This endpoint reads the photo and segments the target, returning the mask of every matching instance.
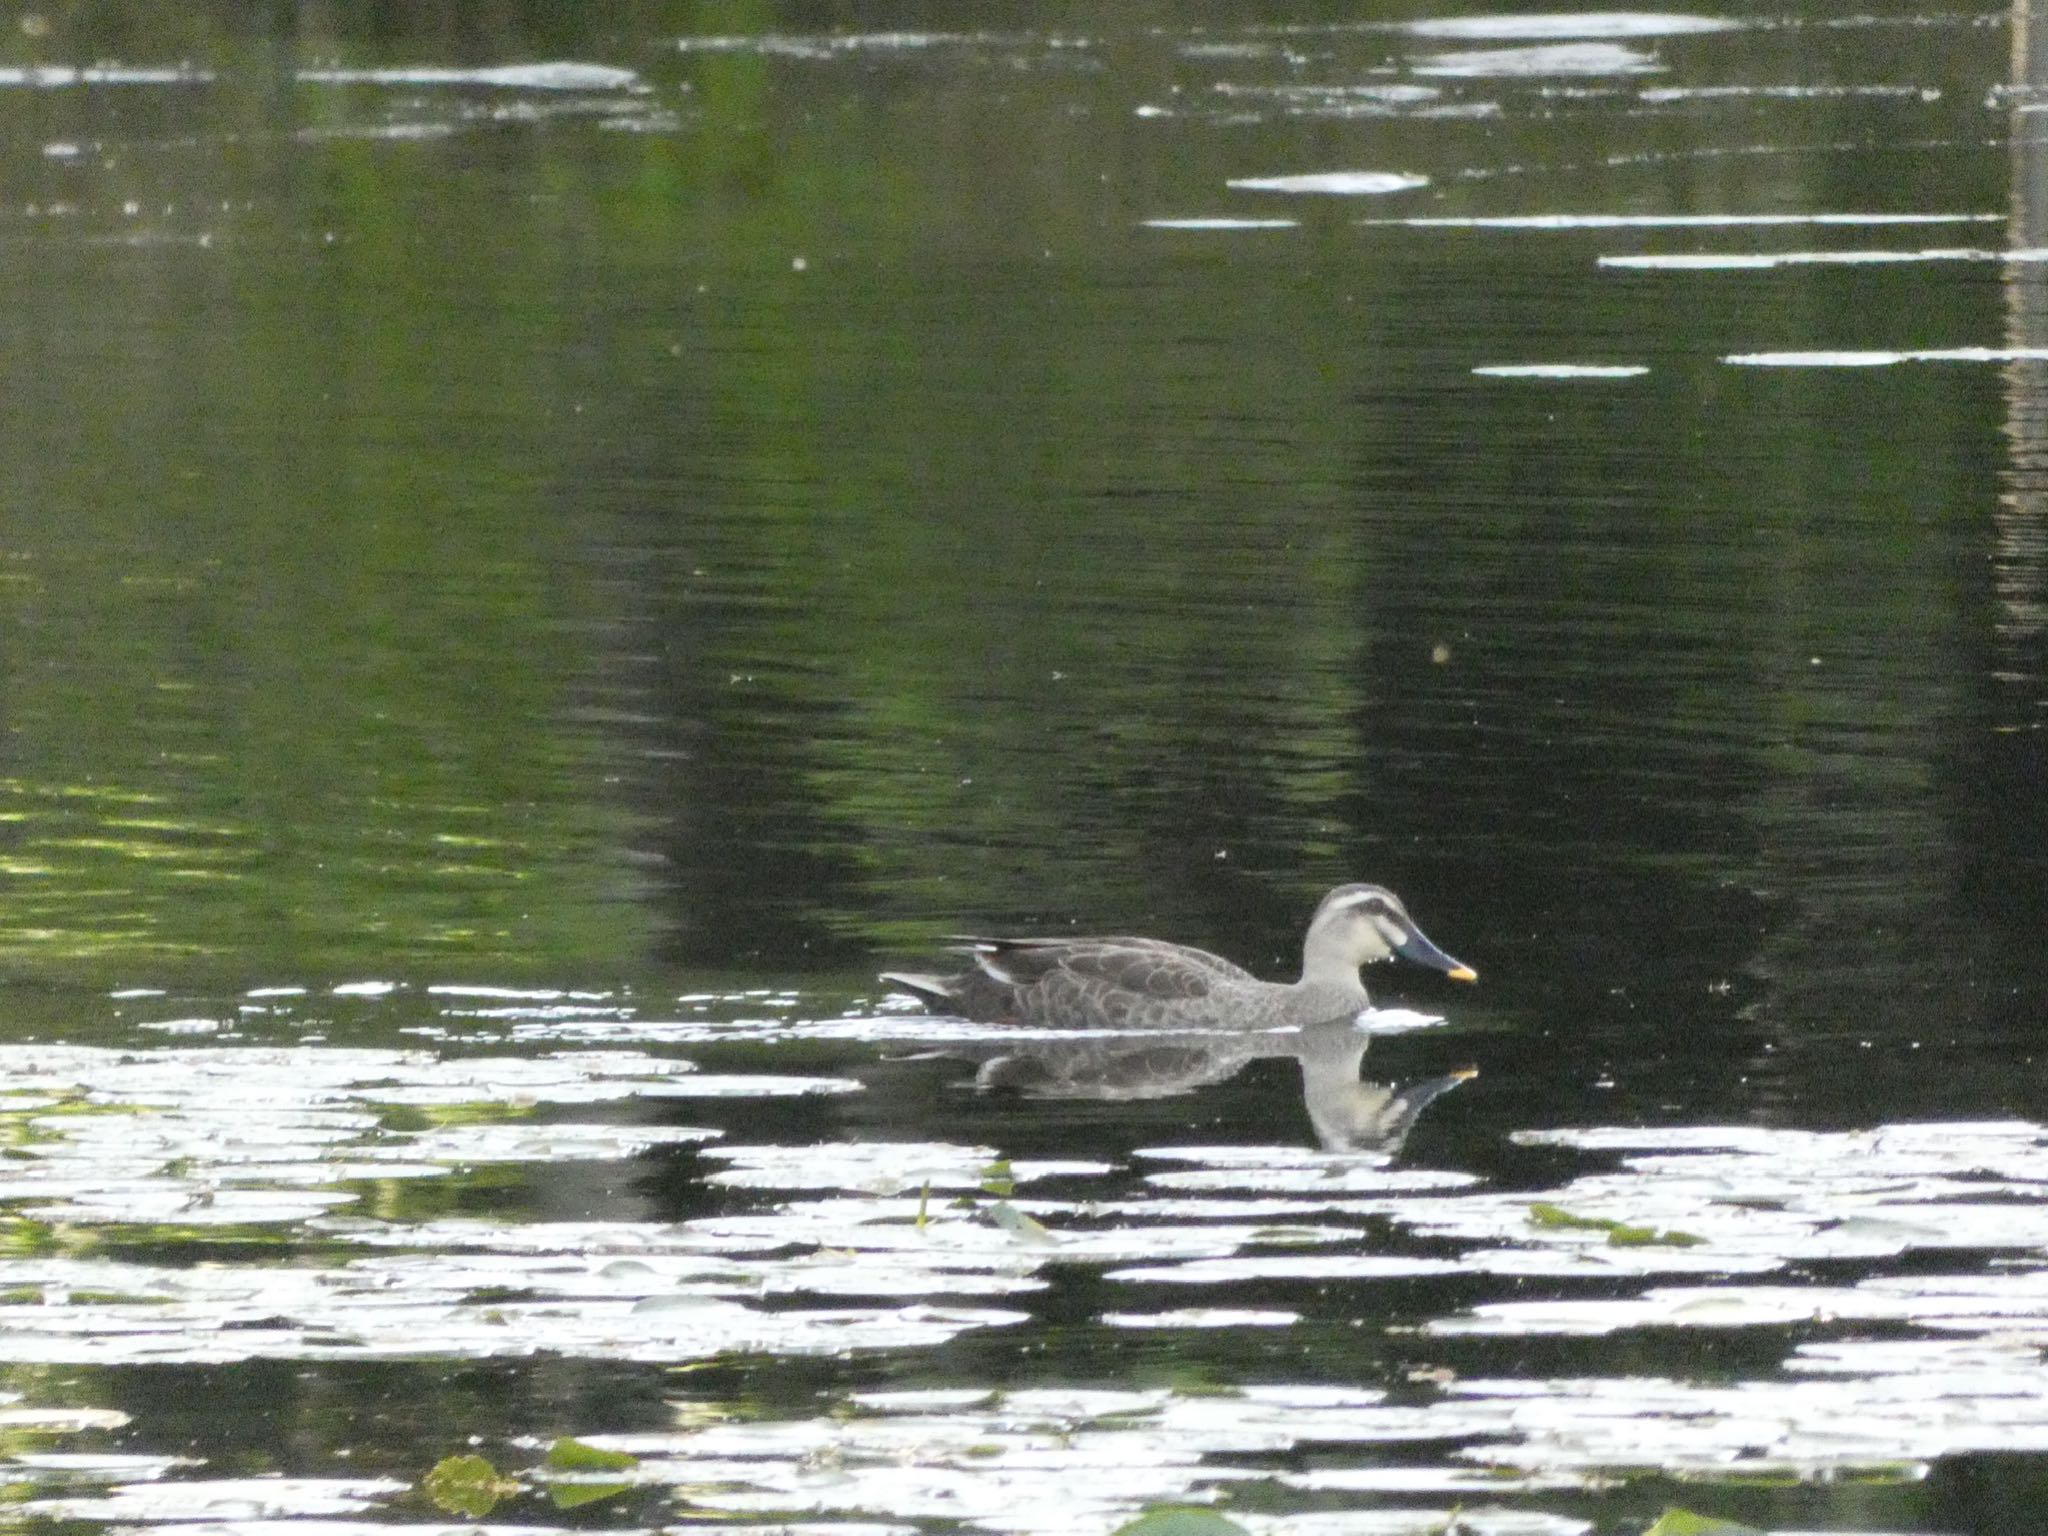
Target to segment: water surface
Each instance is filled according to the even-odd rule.
[[[0,1001],[0,1392],[17,1504],[89,1528],[661,1527],[1106,1532],[1153,1501],[1207,1501],[1256,1533],[1636,1531],[1674,1504],[1776,1530],[2021,1530],[2043,1485],[2044,720],[2042,80],[2027,17],[1900,5],[1567,13],[976,7],[957,13],[748,4],[449,19],[342,6],[289,22],[130,7],[24,13],[0,53],[0,263],[15,315],[0,353]],[[978,1033],[910,1014],[872,979],[962,930],[1155,932],[1285,975],[1317,896],[1355,877],[1390,884],[1482,985],[1377,970],[1368,1080],[1411,1085],[1478,1067],[1389,1153],[1324,1151],[1286,1053],[1135,1103],[973,1091]],[[633,1455],[627,1489],[563,1513],[539,1463],[564,1435]],[[415,1487],[440,1457],[474,1449],[519,1483],[487,1517],[438,1511]]]

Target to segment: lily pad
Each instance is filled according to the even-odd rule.
[[[604,1449],[567,1437],[558,1439],[551,1444],[543,1465],[552,1470],[586,1472],[601,1471],[610,1472],[630,1470],[638,1466],[638,1458],[628,1453]]]
[[[1112,1536],[1250,1536],[1245,1527],[1211,1510],[1195,1506],[1170,1506],[1148,1510],[1138,1518],[1117,1528]]]
[[[1703,1515],[1678,1507],[1667,1507],[1653,1525],[1649,1527],[1643,1536],[1766,1536],[1759,1528],[1736,1522]]]
[[[521,1492],[518,1482],[501,1475],[489,1460],[478,1454],[470,1453],[445,1458],[434,1466],[420,1483],[421,1491],[441,1510],[475,1519],[487,1517],[500,1501]]]

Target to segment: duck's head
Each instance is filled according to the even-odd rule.
[[[1442,971],[1455,980],[1475,981],[1478,973],[1438,948],[1425,936],[1396,895],[1379,885],[1360,883],[1340,886],[1324,897],[1310,922],[1304,946],[1304,977],[1331,978],[1354,975],[1364,965],[1396,957]]]

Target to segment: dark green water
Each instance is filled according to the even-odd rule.
[[[1158,1197],[1145,1147],[1311,1144],[1288,1064],[1137,1106],[973,1097],[957,1065],[897,1060],[873,975],[962,930],[1153,932],[1285,975],[1316,897],[1349,878],[1388,883],[1482,984],[1373,972],[1375,996],[1449,1018],[1373,1048],[1381,1076],[1482,1073],[1423,1120],[1402,1163],[1557,1202],[1621,1156],[1516,1133],[1732,1125],[1788,1135],[1955,1121],[1962,1191],[1899,1171],[1884,1200],[2004,1202],[2025,1236],[1857,1255],[1774,1249],[1793,1286],[2039,1274],[2041,1170],[1981,1149],[1986,1125],[2040,1116],[2048,1035],[2048,512],[2043,136],[2025,26],[2003,12],[1807,5],[1448,22],[1416,7],[919,8],[736,3],[607,9],[103,7],[23,13],[0,55],[0,1042],[161,1053],[165,1104],[229,1133],[269,1078],[191,1099],[192,1049],[292,1048],[291,1082],[331,1043],[445,1056],[609,1049],[865,1085],[859,1094],[689,1102],[580,1088],[539,1120],[721,1130],[730,1144],[926,1142],[1105,1162],[1112,1185],[1051,1186],[1080,1204]],[[507,1466],[530,1438],[674,1430],[677,1398],[795,1422],[879,1387],[1343,1386],[1417,1396],[1419,1375],[1782,1385],[1798,1347],[1945,1337],[1926,1317],[1427,1336],[1500,1301],[1640,1297],[1651,1281],[1513,1277],[1408,1208],[1347,1213],[1353,1245],[1466,1266],[1425,1277],[1126,1282],[1077,1257],[1012,1306],[1031,1320],[902,1343],[631,1348],[537,1321],[529,1357],[432,1342],[327,1360],[317,1340],[149,1360],[0,1339],[6,1390],[129,1414],[91,1448],[203,1459],[169,1477],[417,1475],[470,1438]],[[1800,1443],[1770,1475],[1701,1477],[1698,1447],[1592,1462],[1618,1485],[1510,1488],[1463,1502],[1632,1532],[1672,1501],[1784,1529],[2003,1531],[2043,1480],[2048,1426],[1880,1435],[1847,1462]],[[333,1175],[363,1218],[674,1224],[789,1208],[732,1190],[694,1144],[451,1162],[438,1179]],[[121,1181],[184,1175],[192,1150],[171,1137],[157,1169],[94,1164],[102,1202],[50,1211],[0,1180],[18,1251],[168,1265],[339,1265],[359,1241],[301,1212],[191,1231]],[[842,1507],[676,1498],[731,1480],[724,1462],[574,1518],[608,1528],[785,1512],[919,1529],[1110,1529],[1102,1509],[1025,1521],[865,1488]],[[1234,1518],[1336,1536],[1374,1512],[1449,1508],[1446,1483],[1341,1491],[1267,1481],[1226,1490]],[[2010,1373],[1953,1413],[1973,1425],[2044,1389],[2048,1317],[2030,1306],[1994,1333]],[[1801,1209],[1834,1232],[1856,1148],[1735,1207]],[[1356,1460],[1326,1426],[1283,1455],[1232,1443],[1209,1453],[1271,1479]],[[1292,1309],[1295,1324],[1117,1329],[1104,1316],[1182,1306]],[[1427,179],[1379,194],[1256,191],[1231,181],[1346,171]],[[417,1134],[374,1089],[355,1088],[382,1136]],[[1877,1391],[1785,1419],[1856,1422]],[[88,1101],[107,1057],[51,1069]],[[1399,1452],[1437,1467],[1483,1427]]]

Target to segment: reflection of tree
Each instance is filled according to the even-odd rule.
[[[1959,798],[1960,839],[1968,853],[1968,892],[1995,947],[1984,973],[1997,1000],[1993,1030],[2026,1031],[2036,1027],[2039,939],[2048,906],[2041,851],[2048,838],[2040,787],[2048,775],[2048,362],[2021,360],[2003,366],[2005,461],[1992,521],[1987,590],[1980,599],[1993,617],[1974,658],[1982,724],[1959,755],[1956,778],[1974,791]],[[2048,246],[2048,120],[2038,109],[2048,98],[2048,40],[2042,36],[2042,19],[2023,3],[2012,6],[2011,189],[2006,240],[2016,250]],[[2038,264],[2010,263],[2002,270],[2006,344],[2014,348],[2048,348],[2048,276]]]
[[[464,305],[446,305],[452,242],[478,221],[366,142],[338,143],[311,168],[253,72],[184,99],[182,128],[236,148],[225,156],[125,153],[72,219],[0,254],[16,292],[36,293],[39,347],[4,358],[11,435],[39,451],[9,456],[8,710],[12,887],[0,948],[13,968],[155,976],[191,963],[271,976],[443,964],[494,971],[567,947],[594,958],[617,949],[626,879],[593,845],[617,847],[620,813],[587,794],[603,744],[575,727],[576,654],[565,639],[582,599],[559,582],[573,533],[496,458],[514,440],[545,464],[550,423],[565,419],[547,376],[519,360],[550,351],[556,252],[533,244],[467,279]],[[241,213],[147,230],[169,246],[94,243],[134,184],[149,178],[148,209],[217,209],[225,183],[247,200]],[[135,133],[135,119],[84,91],[79,106],[108,110],[95,133]]]
[[[241,964],[628,970],[653,957],[789,969],[857,945],[922,946],[935,926],[1113,922],[1216,944],[1260,967],[1292,952],[1303,904],[1340,877],[1382,877],[1592,1008],[1656,946],[1690,998],[1741,970],[1767,891],[1835,914],[1762,969],[1810,975],[1817,953],[1863,975],[1874,935],[1900,925],[1898,851],[1939,864],[1949,835],[1929,784],[1954,699],[1952,564],[1914,509],[1945,505],[1969,474],[1967,381],[1899,373],[1896,430],[1844,451],[1834,382],[1666,367],[1626,389],[1508,390],[1462,371],[1500,336],[1567,336],[1590,354],[1824,330],[1844,312],[1836,274],[1747,287],[1592,275],[1583,244],[1444,245],[1317,208],[1280,244],[1165,238],[1135,222],[1214,199],[1213,170],[1132,106],[1196,67],[1137,21],[1085,50],[828,62],[647,44],[707,27],[694,6],[615,13],[321,8],[274,37],[119,5],[79,13],[80,32],[17,50],[204,62],[221,83],[184,94],[13,93],[0,106],[26,201],[82,200],[77,222],[0,248],[0,269],[48,320],[0,362],[12,435],[50,448],[1,467],[22,562],[0,567],[0,603],[17,619],[6,679],[19,899],[0,939],[15,962],[84,954],[153,965],[223,947]],[[647,133],[497,123],[495,101],[292,88],[296,63],[553,55],[632,63],[665,116]],[[1715,130],[1676,112],[1643,127],[1657,160],[1614,184],[1657,208],[1859,205],[1854,157],[1688,158]],[[1902,277],[1856,274],[1875,305],[1969,332],[1971,298]],[[1541,164],[1556,124],[1518,118],[1487,127],[1487,159]],[[1805,44],[1789,29],[1754,29],[1716,44],[1766,78]],[[67,245],[69,233],[130,234],[133,200],[156,237],[216,237],[207,249]],[[1387,154],[1441,154],[1446,124],[1378,125]],[[817,22],[764,3],[716,19],[740,33]],[[57,138],[128,145],[105,167],[41,154]],[[1494,195],[1478,180],[1442,189],[1449,212]],[[1817,124],[1871,107],[1810,103]]]

